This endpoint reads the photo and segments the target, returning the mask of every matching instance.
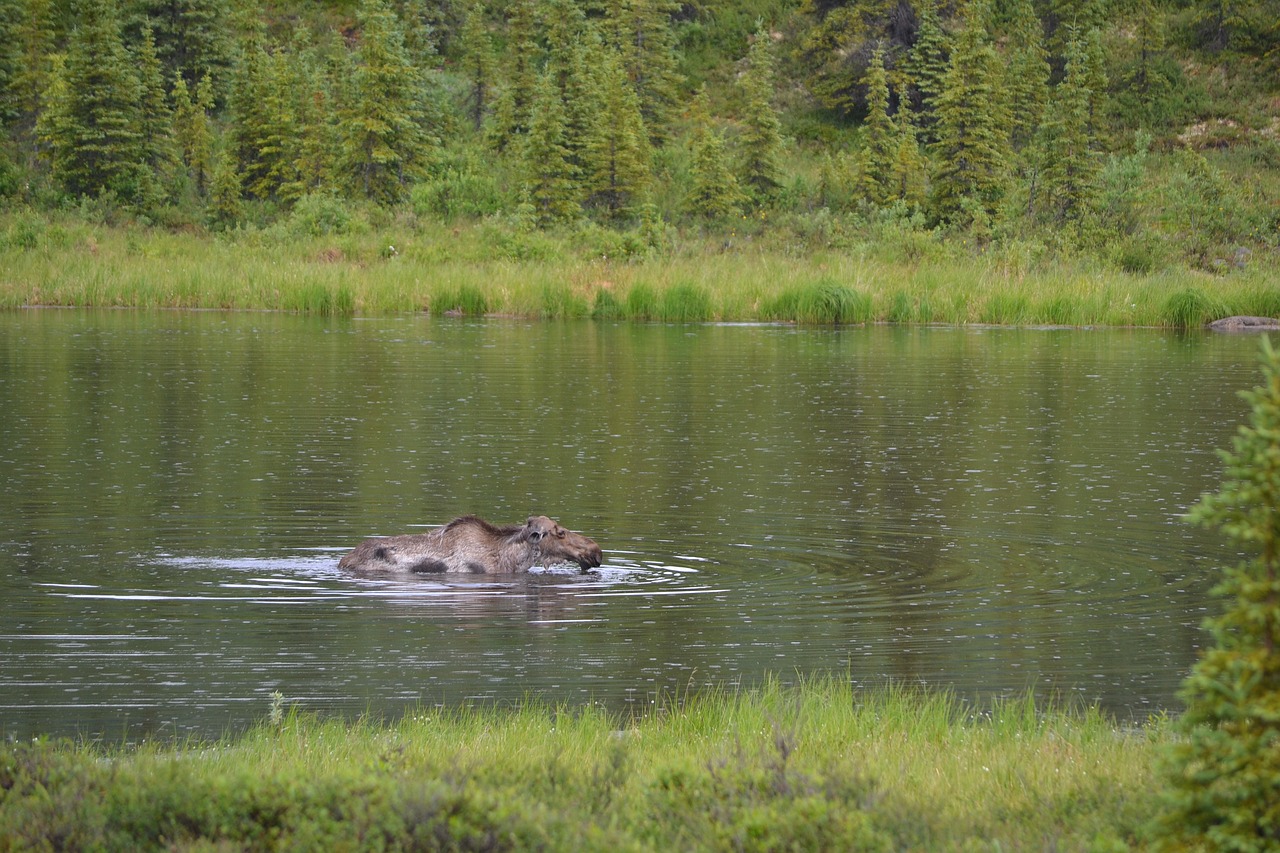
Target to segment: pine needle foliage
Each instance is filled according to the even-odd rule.
[[[1214,594],[1226,600],[1224,613],[1206,622],[1216,644],[1204,654],[1182,687],[1188,707],[1181,723],[1186,738],[1171,748],[1172,805],[1160,824],[1165,849],[1208,849],[1226,851],[1265,851],[1280,848],[1280,666],[1280,355],[1264,337],[1261,350],[1263,384],[1240,395],[1253,406],[1248,425],[1240,427],[1231,451],[1222,453],[1226,466],[1225,482],[1219,493],[1205,496],[1188,516],[1191,521],[1220,529],[1233,543],[1255,556],[1226,571]]]

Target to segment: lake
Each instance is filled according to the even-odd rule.
[[[641,710],[676,693],[835,673],[867,687],[898,683],[950,690],[975,701],[1026,692],[1095,702],[1126,720],[1178,706],[1177,689],[1206,639],[1198,625],[1217,605],[1207,594],[1221,566],[1237,559],[1220,537],[1179,520],[1204,491],[1219,487],[1222,448],[1248,413],[1235,392],[1258,382],[1256,337],[1151,331],[893,327],[810,329],[765,325],[662,325],[399,318],[336,320],[258,313],[31,310],[0,315],[0,593],[0,729],[8,738],[47,734],[126,738],[223,734],[265,717],[275,690],[300,708],[325,714],[394,716],[422,706],[545,701]],[[366,536],[417,532],[469,512],[506,524],[544,513],[600,542],[607,559],[596,573],[556,568],[515,577],[354,578],[336,568],[339,557]]]

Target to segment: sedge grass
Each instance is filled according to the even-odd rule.
[[[814,677],[788,687],[771,680],[757,689],[726,689],[659,699],[639,713],[618,716],[594,706],[558,707],[535,701],[508,708],[423,708],[395,722],[327,720],[295,712],[277,713],[244,735],[220,741],[119,747],[38,743],[0,746],[0,835],[15,847],[68,846],[100,849],[344,848],[700,850],[829,849],[894,850],[1053,849],[1122,849],[1144,845],[1144,826],[1159,804],[1154,758],[1171,736],[1163,719],[1126,731],[1092,707],[1043,707],[1029,696],[978,707],[952,695],[899,688],[859,691],[837,677]]]
[[[817,250],[797,255],[788,248],[761,243],[728,252],[709,242],[688,241],[651,257],[589,256],[554,236],[509,234],[486,224],[450,228],[422,225],[349,235],[284,237],[266,232],[217,238],[196,234],[116,229],[74,221],[48,222],[11,217],[0,228],[0,309],[31,305],[120,306],[162,308],[264,309],[323,314],[382,315],[424,311],[441,314],[579,317],[677,322],[769,320],[820,324],[878,322],[967,324],[1190,327],[1232,313],[1280,314],[1280,292],[1265,262],[1221,276],[1169,267],[1148,273],[1126,272],[1089,259],[1027,260],[1014,250],[969,255],[952,249],[907,257],[872,246]],[[541,249],[512,255],[502,240],[535,240]]]

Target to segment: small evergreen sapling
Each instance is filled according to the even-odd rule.
[[[1265,337],[1262,346],[1263,385],[1241,394],[1253,406],[1249,425],[1240,427],[1232,452],[1222,453],[1227,467],[1225,483],[1219,493],[1205,496],[1189,515],[1191,521],[1220,528],[1232,541],[1256,555],[1227,571],[1214,593],[1228,601],[1224,613],[1206,621],[1216,643],[1197,663],[1182,689],[1188,708],[1181,722],[1186,738],[1172,748],[1169,767],[1173,790],[1170,807],[1160,825],[1164,848],[1259,851],[1280,849],[1280,685],[1280,357]]]

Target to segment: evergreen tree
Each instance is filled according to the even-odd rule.
[[[183,77],[179,75],[175,81],[172,96],[174,107],[174,131],[183,161],[189,170],[195,185],[197,194],[203,196],[208,189],[213,167],[213,135],[210,114],[213,108],[213,89],[211,78],[207,75],[201,78],[193,98]]]
[[[696,216],[712,220],[724,219],[738,212],[743,199],[736,180],[729,165],[722,135],[712,128],[705,90],[701,90],[695,99],[692,110],[694,125],[692,143],[693,147],[691,168],[692,190],[687,203],[688,210]]]
[[[739,173],[758,203],[763,203],[774,194],[781,184],[781,168],[780,161],[782,149],[781,124],[773,104],[774,84],[774,60],[771,41],[767,32],[762,27],[756,34],[748,53],[747,68],[740,80],[746,102],[742,122],[743,128],[741,137],[742,161]]]
[[[532,107],[539,85],[537,61],[539,50],[536,39],[536,21],[534,0],[511,0],[507,27],[507,39],[509,46],[506,54],[509,71],[503,88],[496,102],[491,137],[493,144],[501,150],[507,148],[513,141],[528,132]]]
[[[923,206],[927,194],[928,164],[920,147],[915,128],[911,122],[908,111],[900,108],[896,118],[896,142],[891,173],[892,185],[892,198],[900,200],[915,206]]]
[[[1087,42],[1082,38],[1075,38],[1068,48],[1066,76],[1056,89],[1039,134],[1039,146],[1043,159],[1042,182],[1043,200],[1039,206],[1056,222],[1079,219],[1095,197],[1100,166],[1090,134]]]
[[[229,147],[223,147],[215,157],[214,166],[210,189],[209,217],[212,224],[223,227],[231,227],[237,224],[243,215],[241,176],[237,157]]]
[[[361,31],[357,63],[353,74],[351,98],[344,111],[341,170],[355,179],[355,186],[364,197],[386,204],[402,198],[408,183],[424,175],[438,143],[425,127],[425,111],[420,100],[423,90],[422,78],[410,63],[396,19],[382,0],[362,0],[360,11]]]
[[[1178,723],[1185,737],[1171,748],[1169,767],[1173,789],[1169,812],[1163,816],[1161,841],[1169,849],[1256,851],[1273,850],[1280,846],[1280,702],[1280,358],[1265,336],[1262,341],[1263,385],[1241,395],[1252,405],[1248,426],[1240,426],[1232,452],[1222,454],[1227,467],[1223,488],[1215,495],[1206,495],[1188,516],[1195,523],[1219,528],[1239,550],[1255,554],[1245,562],[1227,570],[1213,593],[1226,600],[1226,610],[1206,623],[1215,645],[1203,653],[1181,690],[1188,709]]]
[[[632,88],[618,54],[609,52],[601,69],[601,106],[589,136],[585,152],[585,186],[591,202],[602,207],[608,217],[612,217],[634,205],[644,194],[651,178],[651,154],[638,96]]]
[[[1010,117],[1010,141],[1014,151],[1020,151],[1030,143],[1040,125],[1048,97],[1048,84],[1050,72],[1041,23],[1030,0],[1009,0],[1006,7],[1010,19],[1005,88],[1008,113]]]
[[[230,138],[224,156],[234,160],[238,174],[237,203],[241,194],[264,199],[272,196],[275,187],[270,177],[273,170],[272,160],[265,152],[271,151],[272,119],[267,106],[274,88],[271,56],[267,49],[265,29],[259,15],[255,0],[243,0],[246,5],[240,7],[241,36],[236,46],[236,62],[228,99]]]
[[[95,196],[110,190],[126,201],[138,201],[144,179],[139,82],[122,39],[119,15],[114,0],[82,0],[76,4],[78,23],[70,35],[65,64],[55,71],[62,77],[50,84],[50,105],[37,130],[47,151],[55,179],[71,194]]]
[[[679,102],[681,79],[672,17],[680,11],[681,5],[677,0],[610,0],[605,6],[613,35],[611,42],[623,58],[623,65],[638,96],[644,121],[655,141],[666,138],[674,112]]]
[[[276,75],[284,91],[292,94],[290,109],[297,132],[283,141],[283,156],[292,162],[291,178],[280,186],[280,195],[290,202],[321,188],[329,181],[334,170],[335,151],[338,147],[334,117],[333,98],[314,48],[305,31],[298,31],[288,55],[288,61],[282,64]]]
[[[156,53],[154,39],[149,27],[144,27],[141,42],[136,52],[141,100],[139,115],[139,129],[142,161],[148,168],[146,175],[154,176],[156,184],[150,191],[157,201],[164,187],[171,184],[178,161],[178,154],[173,134],[173,114],[166,94],[163,69]]]
[[[231,64],[232,40],[228,25],[230,9],[226,0],[130,0],[134,10],[133,20],[126,29],[140,38],[143,29],[151,29],[154,35],[156,54],[167,72],[165,76],[182,75],[190,88],[207,74],[216,80],[225,78]]]
[[[805,35],[800,48],[800,60],[806,71],[808,88],[823,105],[850,114],[861,114],[865,108],[865,91],[862,87],[868,63],[877,45],[884,48],[886,66],[892,68],[898,57],[906,52],[916,34],[919,23],[911,3],[894,0],[803,0],[800,11],[813,20],[813,25]]]
[[[4,11],[0,23],[0,46],[4,58],[0,68],[0,121],[8,122],[25,134],[33,129],[41,104],[42,94],[49,85],[50,58],[58,35],[53,23],[54,11],[52,0],[4,0],[0,7]]]
[[[561,101],[564,107],[565,144],[570,154],[570,160],[579,175],[591,175],[592,168],[588,163],[592,156],[588,150],[601,124],[614,119],[605,103],[606,89],[609,85],[629,85],[629,81],[610,80],[604,71],[619,68],[616,51],[605,48],[597,30],[584,22],[584,29],[575,40],[566,57],[567,67],[562,70],[559,62],[549,63],[548,70],[560,91]],[[613,93],[616,105],[618,92]]]
[[[911,103],[918,116],[918,124],[925,139],[934,141],[933,129],[936,122],[936,110],[949,64],[950,46],[938,15],[935,0],[924,0],[921,7],[921,16],[916,38],[903,64],[904,73]]]
[[[893,195],[893,171],[898,148],[896,127],[889,113],[890,95],[882,48],[877,48],[868,66],[866,81],[867,101],[867,118],[864,125],[865,147],[862,195],[873,204],[883,206]]]
[[[976,221],[976,215],[993,214],[1004,192],[1009,154],[1007,131],[1008,122],[1002,110],[998,87],[1002,79],[999,57],[986,38],[987,7],[984,0],[975,0],[968,8],[965,25],[956,42],[942,92],[937,103],[937,141],[934,148],[937,165],[931,188],[932,215],[937,221],[955,225],[966,225]]]
[[[523,144],[524,188],[538,223],[543,225],[576,217],[581,211],[577,171],[571,159],[571,153],[566,143],[565,114],[560,92],[549,74],[540,76],[530,117],[530,127]]]
[[[469,115],[476,130],[480,130],[491,105],[492,96],[495,86],[496,64],[491,37],[486,26],[483,3],[477,2],[468,10],[459,39],[460,61],[463,73],[469,78],[467,98]]]

